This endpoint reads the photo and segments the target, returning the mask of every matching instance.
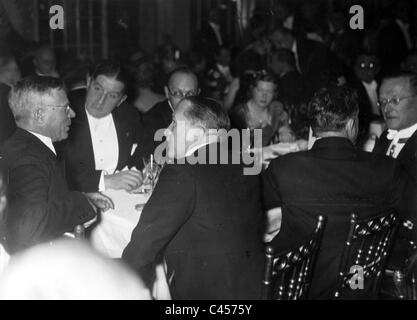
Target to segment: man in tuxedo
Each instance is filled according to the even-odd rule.
[[[355,149],[354,144],[358,130],[358,104],[356,94],[348,87],[328,87],[318,91],[310,103],[313,133],[317,138],[311,150],[288,154],[273,160],[264,174],[264,202],[267,210],[278,208],[282,210],[280,230],[271,242],[277,253],[301,244],[315,228],[318,215],[324,215],[328,217],[310,291],[310,299],[331,299],[336,284],[341,255],[348,232],[351,213],[356,213],[360,219],[375,216],[396,207],[404,184],[404,178],[395,161],[384,156],[365,152]],[[366,290],[357,290],[358,297],[366,293]]]
[[[168,276],[174,275],[170,287],[173,299],[259,299],[263,267],[262,239],[263,217],[259,176],[255,175],[244,175],[242,164],[231,164],[231,154],[228,162],[220,162],[221,152],[227,152],[216,131],[222,129],[229,130],[230,122],[227,114],[215,100],[196,97],[182,99],[175,110],[172,123],[167,130],[168,155],[176,160],[165,165],[150,199],[144,208],[140,221],[132,234],[131,241],[124,251],[122,258],[139,273],[149,285],[152,281],[156,263],[164,255],[168,269]],[[202,161],[196,162],[196,157]],[[213,150],[218,152],[209,154]]]
[[[373,152],[377,154],[383,154],[396,159],[405,171],[409,179],[404,194],[403,209],[406,214],[407,225],[416,225],[417,221],[417,203],[416,199],[417,185],[417,75],[413,73],[397,73],[384,78],[381,84],[379,92],[379,104],[388,129],[382,133],[380,137],[376,142]],[[415,230],[413,235],[401,228],[400,233],[401,237],[406,239],[410,236],[417,239]],[[397,245],[396,248],[402,247]]]
[[[0,147],[7,138],[11,136],[16,128],[15,120],[8,104],[8,95],[11,88],[13,84],[20,80],[20,71],[14,58],[8,54],[0,55]]]
[[[64,141],[58,146],[59,154],[66,162],[66,167],[70,184],[73,189],[85,192],[103,191],[107,189],[121,189],[130,191],[138,187],[142,181],[140,172],[133,170],[122,170],[136,166],[140,166],[140,161],[134,161],[134,145],[139,124],[138,117],[138,111],[128,106],[121,106],[126,98],[125,90],[126,84],[126,76],[118,63],[106,61],[99,64],[89,80],[86,93],[79,91],[75,94],[70,96],[70,102],[77,114],[71,126],[68,139]]]
[[[165,95],[167,99],[158,103],[143,115],[141,131],[138,135],[138,147],[135,157],[139,159],[146,158],[153,154],[156,148],[162,141],[155,141],[155,134],[158,130],[168,128],[168,127],[172,121],[172,114],[180,100],[185,97],[197,95],[200,93],[198,79],[194,72],[187,68],[178,68],[172,72],[164,89]]]
[[[67,138],[69,129],[74,113],[69,105],[62,81],[51,77],[30,76],[20,81],[13,87],[10,94],[9,103],[16,120],[17,128],[13,135],[5,142],[3,152],[3,161],[9,173],[8,208],[5,227],[7,250],[12,253],[40,243],[54,240],[67,232],[72,232],[75,226],[80,225],[88,226],[96,216],[96,206],[105,210],[112,206],[111,200],[98,193],[85,194],[69,191],[65,178],[63,164],[58,161],[53,143]]]

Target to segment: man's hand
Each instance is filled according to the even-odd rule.
[[[103,211],[104,212],[110,209],[114,209],[114,204],[111,198],[101,193],[97,192],[92,192],[94,193],[85,193],[86,196],[92,206]]]
[[[118,190],[122,189],[128,191],[133,190],[137,188],[141,185],[143,180],[142,173],[139,171],[129,170],[125,170],[127,171],[123,171],[110,175],[105,175],[104,177],[105,189],[113,189]]]

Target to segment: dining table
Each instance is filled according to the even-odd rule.
[[[140,189],[135,192],[131,193],[124,190],[115,190],[112,189],[102,192],[112,199],[114,204],[114,208],[101,213],[99,219],[90,232],[89,240],[93,248],[106,257],[116,259],[122,257],[123,251],[130,241],[131,236],[134,229],[139,222],[142,211],[151,194],[148,189]],[[167,277],[167,271],[165,262],[156,266],[156,279],[152,291],[153,297],[158,300],[170,300],[171,298]]]

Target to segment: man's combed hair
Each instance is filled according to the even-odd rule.
[[[113,78],[118,81],[122,83],[123,83],[124,87],[125,90],[129,81],[128,74],[118,61],[112,60],[103,60],[96,65],[92,74],[92,79],[96,79],[97,77],[101,75],[105,76],[109,78]]]
[[[185,117],[193,124],[198,124],[202,126],[206,129],[213,129],[218,130],[223,129],[230,130],[230,121],[229,117],[227,113],[218,102],[212,99],[195,96],[184,98],[183,101],[189,102],[189,106],[184,113]]]
[[[62,80],[53,77],[43,76],[29,76],[17,82],[11,90],[9,94],[9,105],[15,117],[16,121],[18,121],[25,117],[35,107],[33,103],[37,103],[40,95],[49,94],[54,90],[65,90],[65,86]]]
[[[332,86],[330,87],[322,88],[316,92],[309,105],[309,112],[311,121],[311,125],[314,133],[318,133],[334,131],[341,131],[346,125],[349,119],[351,119],[355,117],[359,110],[357,93],[352,89],[345,86],[337,87],[339,86]]]

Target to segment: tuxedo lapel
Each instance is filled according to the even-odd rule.
[[[380,137],[376,139],[374,150],[373,148],[373,153],[386,155],[386,153],[388,149],[391,142],[392,141],[387,139],[387,135],[388,131],[387,130],[383,132]]]
[[[123,122],[118,113],[114,112],[113,115],[114,124],[115,126],[117,135],[119,150],[117,169],[120,170],[124,167],[129,164],[130,149],[132,145],[131,141],[132,141],[131,133],[125,125],[123,125]]]
[[[417,152],[417,130],[408,140],[405,144],[398,156],[397,159],[403,163],[405,163],[414,160],[416,156]]]
[[[76,126],[74,141],[76,146],[79,144],[80,150],[72,150],[78,152],[82,152],[82,157],[85,158],[86,162],[92,164],[93,167],[95,167],[95,159],[90,128],[85,107],[80,113],[79,111],[79,117],[74,123]]]

